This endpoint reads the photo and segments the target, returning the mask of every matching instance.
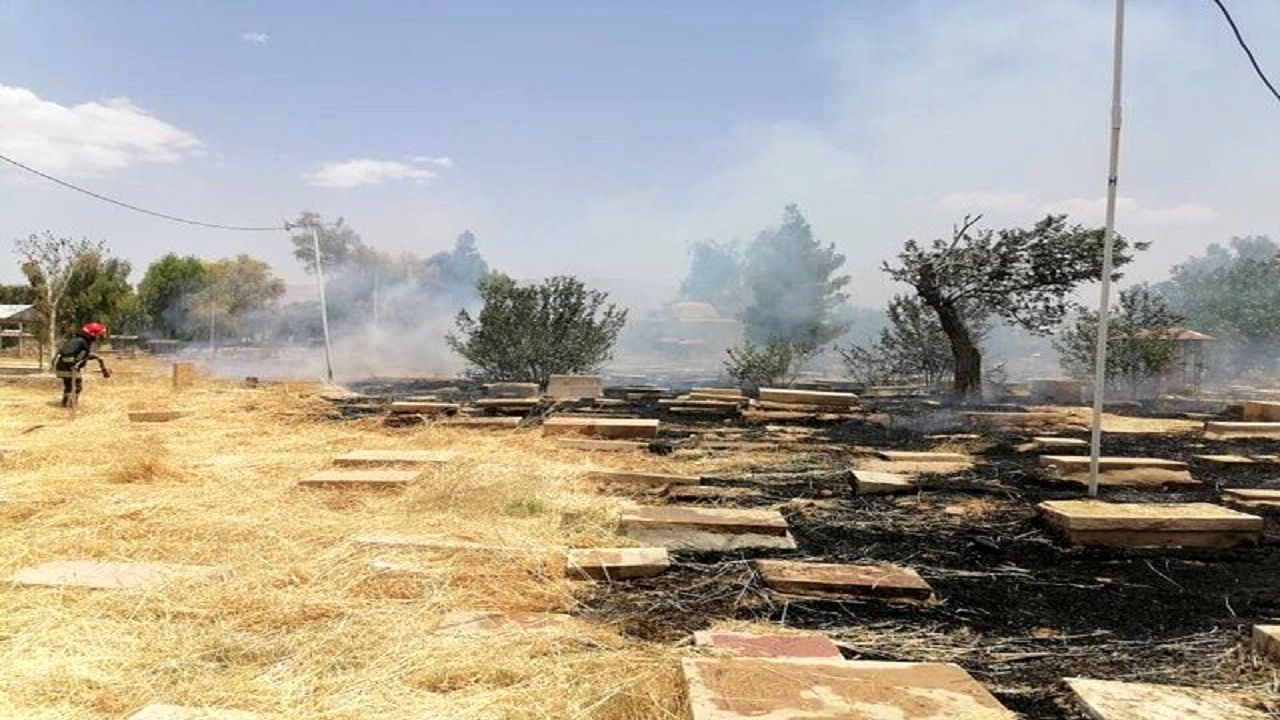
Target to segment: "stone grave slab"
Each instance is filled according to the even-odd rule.
[[[967,463],[972,462],[972,457],[968,454],[949,452],[903,451],[877,451],[876,456],[882,460],[893,462],[920,463]]]
[[[127,720],[258,720],[263,717],[257,713],[239,710],[204,707],[194,707],[165,704],[149,704],[128,717]]]
[[[521,422],[521,418],[512,416],[456,416],[442,422],[443,425],[467,427],[481,429],[500,430],[504,429],[508,430],[518,428]]]
[[[538,384],[530,382],[498,382],[485,385],[486,394],[490,398],[504,398],[509,399],[516,398],[537,399],[540,393]]]
[[[731,387],[693,387],[690,391],[689,395],[702,395],[718,397],[741,398],[745,398],[741,388]]]
[[[569,550],[566,556],[566,572],[571,577],[585,579],[607,581],[654,577],[666,571],[671,563],[667,549],[663,547],[655,548],[597,548]]]
[[[611,418],[553,417],[543,421],[542,430],[544,436],[565,435],[569,434],[588,435],[608,439],[630,439],[653,438],[657,436],[660,422],[655,419],[629,418]]]
[[[410,414],[432,416],[457,413],[460,408],[458,403],[435,401],[400,400],[390,403],[388,411],[392,414]]]
[[[535,397],[533,398],[483,398],[475,400],[473,404],[479,408],[489,409],[490,408],[502,410],[530,410],[538,407],[542,402],[540,398]]]
[[[961,668],[954,664],[731,657],[684,659],[681,664],[687,693],[690,720],[983,720],[1014,720],[1017,716],[1005,709],[995,698]]]
[[[408,467],[447,463],[456,459],[459,455],[456,451],[438,450],[359,449],[334,457],[333,464],[338,467],[353,468],[388,466]]]
[[[1262,518],[1208,503],[1111,503],[1092,500],[1060,500],[1043,502],[1038,507],[1047,523],[1074,544],[1128,547],[1227,547],[1260,539],[1263,525]]]
[[[859,495],[900,493],[914,492],[918,484],[913,476],[905,474],[860,470],[854,469],[851,474],[851,484],[855,493]]]
[[[643,451],[648,449],[650,443],[642,441],[601,439],[577,437],[556,437],[556,444],[563,448],[589,451],[616,452]]]
[[[1222,500],[1250,507],[1280,508],[1280,490],[1272,489],[1227,488],[1223,490]]]
[[[1031,438],[1032,443],[1036,449],[1054,449],[1071,448],[1088,449],[1089,443],[1086,439],[1077,438],[1046,436],[1039,436]]]
[[[223,568],[215,566],[162,563],[135,563],[83,560],[79,561],[54,561],[21,570],[9,578],[10,583],[21,586],[65,587],[113,590],[130,589],[152,585],[174,578],[206,576],[223,572]]]
[[[842,656],[836,644],[824,635],[814,633],[792,634],[759,634],[725,631],[698,631],[694,633],[695,646],[717,650],[724,654],[742,657],[750,657],[842,660]]]
[[[1209,439],[1232,439],[1247,438],[1280,439],[1280,422],[1244,422],[1210,421],[1204,424],[1204,436]]]
[[[581,375],[550,375],[544,395],[556,399],[569,399],[598,398],[604,396],[603,383],[601,376]]]
[[[1267,720],[1270,715],[1240,705],[1224,694],[1206,688],[1075,678],[1066,678],[1066,682],[1079,707],[1092,718],[1099,720]]]
[[[167,410],[152,410],[150,411],[132,411],[128,412],[128,418],[130,422],[144,422],[148,423],[157,422],[170,422],[181,418],[187,415],[185,411]]]
[[[717,550],[760,547],[795,548],[786,519],[777,510],[733,509],[669,505],[665,506],[637,506],[624,511],[619,522],[619,531],[626,536],[652,545],[676,549],[694,549]]]
[[[756,560],[754,564],[765,585],[774,591],[789,594],[824,597],[869,597],[899,600],[926,600],[932,597],[933,590],[914,570],[891,565],[857,565],[803,562],[780,560]]]
[[[572,616],[558,613],[525,612],[461,611],[449,613],[443,616],[436,630],[438,634],[455,635],[478,634],[500,632],[532,632],[570,627],[576,622]]]
[[[1195,460],[1203,462],[1220,465],[1242,465],[1257,464],[1257,461],[1252,458],[1247,456],[1230,454],[1220,455],[1197,454],[1192,456]]]
[[[1254,650],[1260,654],[1280,663],[1280,625],[1255,625],[1252,630],[1252,642]]]
[[[1243,403],[1242,419],[1247,422],[1280,422],[1280,402],[1270,401],[1247,401]]]
[[[701,477],[639,471],[606,469],[601,468],[589,470],[585,476],[587,480],[601,484],[641,488],[662,488],[674,485],[683,485],[696,484],[701,481]]]
[[[722,500],[752,498],[760,498],[760,490],[746,487],[682,484],[671,486],[666,493],[666,497],[677,500]]]
[[[1191,476],[1186,462],[1155,458],[1099,457],[1099,484],[1107,486],[1136,487],[1155,486],[1170,484],[1199,484]],[[1086,456],[1042,455],[1039,460],[1041,466],[1047,468],[1060,480],[1087,485],[1089,476],[1090,458]]]
[[[759,400],[766,402],[801,405],[813,405],[843,409],[852,408],[858,399],[853,393],[776,388],[760,388],[758,394]]]
[[[297,485],[305,487],[350,488],[396,488],[410,485],[418,481],[422,475],[421,470],[361,469],[338,468],[320,471],[299,479]]]

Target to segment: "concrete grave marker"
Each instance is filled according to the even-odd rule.
[[[182,411],[168,410],[154,410],[150,411],[132,411],[128,412],[128,418],[130,422],[169,422],[184,417],[187,413]]]
[[[1101,457],[1099,461],[1099,484],[1107,486],[1138,487],[1172,484],[1199,484],[1191,476],[1185,462],[1154,458]],[[1089,479],[1090,457],[1084,456],[1042,455],[1039,460],[1041,466],[1050,470],[1057,478],[1067,482],[1087,484]]]
[[[1050,449],[1073,448],[1085,449],[1089,447],[1089,442],[1081,438],[1077,438],[1046,436],[1039,436],[1031,438],[1032,443],[1035,449]]]
[[[717,650],[725,654],[741,657],[750,657],[843,660],[837,645],[824,635],[814,633],[794,634],[758,634],[724,631],[697,631],[694,635],[695,646]]]
[[[552,417],[543,422],[542,431],[544,436],[551,436],[572,434],[592,436],[609,439],[629,439],[652,438],[657,436],[660,422],[655,419],[627,418],[612,418]]]
[[[905,600],[926,600],[932,597],[933,590],[914,570],[891,565],[856,565],[802,562],[778,560],[756,560],[754,564],[765,585],[775,591],[789,594],[819,596],[869,597]]]
[[[1241,422],[1211,421],[1204,424],[1204,436],[1208,439],[1221,439],[1225,440],[1247,438],[1280,439],[1280,422]]]
[[[860,470],[854,469],[851,474],[851,484],[855,493],[859,495],[900,493],[913,492],[917,486],[915,478],[905,474]]]
[[[1111,503],[1092,500],[1043,501],[1038,507],[1047,523],[1074,544],[1128,547],[1226,547],[1260,539],[1263,525],[1262,518],[1207,503],[1146,504],[1142,503]]]
[[[1280,422],[1280,402],[1270,401],[1247,401],[1243,404],[1242,419],[1247,422]]]
[[[903,451],[877,451],[876,456],[881,459],[892,462],[923,463],[935,462],[940,463],[968,463],[972,461],[972,457],[968,454],[949,452]]]
[[[362,449],[350,451],[336,457],[332,460],[335,466],[349,468],[385,466],[416,466],[447,463],[456,459],[459,455],[456,451],[446,450],[410,450],[388,449]]]
[[[752,498],[757,498],[762,495],[758,489],[746,487],[683,484],[670,487],[666,493],[666,497],[677,500],[722,500]]]
[[[759,401],[785,404],[806,405],[814,405],[842,409],[852,408],[857,400],[857,396],[851,393],[786,389],[782,388],[759,388]]]
[[[1082,678],[1067,678],[1066,682],[1081,709],[1092,718],[1099,720],[1267,720],[1268,714],[1250,709],[1235,702],[1225,695],[1209,689],[1181,686],[1099,680]]]
[[[21,586],[70,587],[77,588],[115,590],[131,589],[157,584],[169,579],[205,576],[220,573],[224,569],[216,566],[152,563],[85,561],[53,561],[19,571],[8,579],[11,583]]]
[[[691,720],[974,720],[1015,720],[1015,716],[963,670],[955,664],[726,657],[686,659],[682,663]]]
[[[657,546],[680,549],[731,549],[753,547],[795,548],[795,544],[789,533],[789,527],[782,515],[775,510],[726,509],[683,506],[638,506],[623,512],[618,529],[626,536]]]
[[[190,386],[194,381],[196,373],[196,367],[195,363],[189,362],[174,362],[171,367],[172,373],[172,388],[179,389]]]
[[[654,577],[666,571],[670,565],[670,558],[666,548],[597,548],[569,550],[566,556],[566,572],[571,577],[607,581]]]
[[[419,480],[422,475],[421,471],[415,470],[369,469],[344,469],[321,470],[301,479],[296,484],[307,487],[350,488],[395,488],[407,486]]]
[[[545,395],[555,399],[574,399],[595,398],[604,397],[602,378],[598,376],[582,375],[551,375],[548,380]]]
[[[1280,663],[1280,625],[1257,625],[1252,628],[1252,642],[1254,650],[1260,654]]]
[[[259,720],[262,716],[256,713],[241,710],[201,707],[192,707],[164,704],[150,704],[131,715],[126,720]]]
[[[1227,488],[1223,490],[1222,500],[1250,507],[1280,507],[1280,490],[1272,489]]]

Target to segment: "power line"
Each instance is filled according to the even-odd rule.
[[[1237,25],[1222,0],[1213,0],[1226,19],[1238,43],[1243,50],[1256,73],[1277,100],[1280,100],[1280,93],[1268,78],[1260,66],[1251,50],[1245,41]]]
[[[227,225],[193,220],[147,209],[116,199],[101,194],[45,173],[6,156],[0,154],[1,160],[30,173],[72,190],[76,191],[102,201],[130,210],[158,218],[180,223],[208,228],[237,231],[279,231],[284,229],[284,225],[268,226],[243,226]]]

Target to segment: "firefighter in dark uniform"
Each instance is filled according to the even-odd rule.
[[[107,326],[97,322],[90,322],[60,346],[54,357],[54,367],[56,375],[63,380],[62,406],[67,407],[70,403],[73,390],[77,397],[83,388],[81,373],[86,364],[92,360],[97,362],[104,378],[110,378],[110,373],[101,358],[91,352],[93,343],[102,339],[107,333]]]

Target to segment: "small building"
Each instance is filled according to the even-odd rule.
[[[1185,391],[1198,392],[1207,366],[1207,356],[1216,338],[1191,329],[1179,327],[1171,327],[1161,330],[1147,330],[1138,332],[1136,337],[1173,342],[1173,354],[1168,367],[1158,379],[1158,388],[1160,392],[1181,392]]]
[[[32,331],[41,318],[34,305],[0,304],[0,351],[9,354],[21,356],[38,347],[38,341]]]

